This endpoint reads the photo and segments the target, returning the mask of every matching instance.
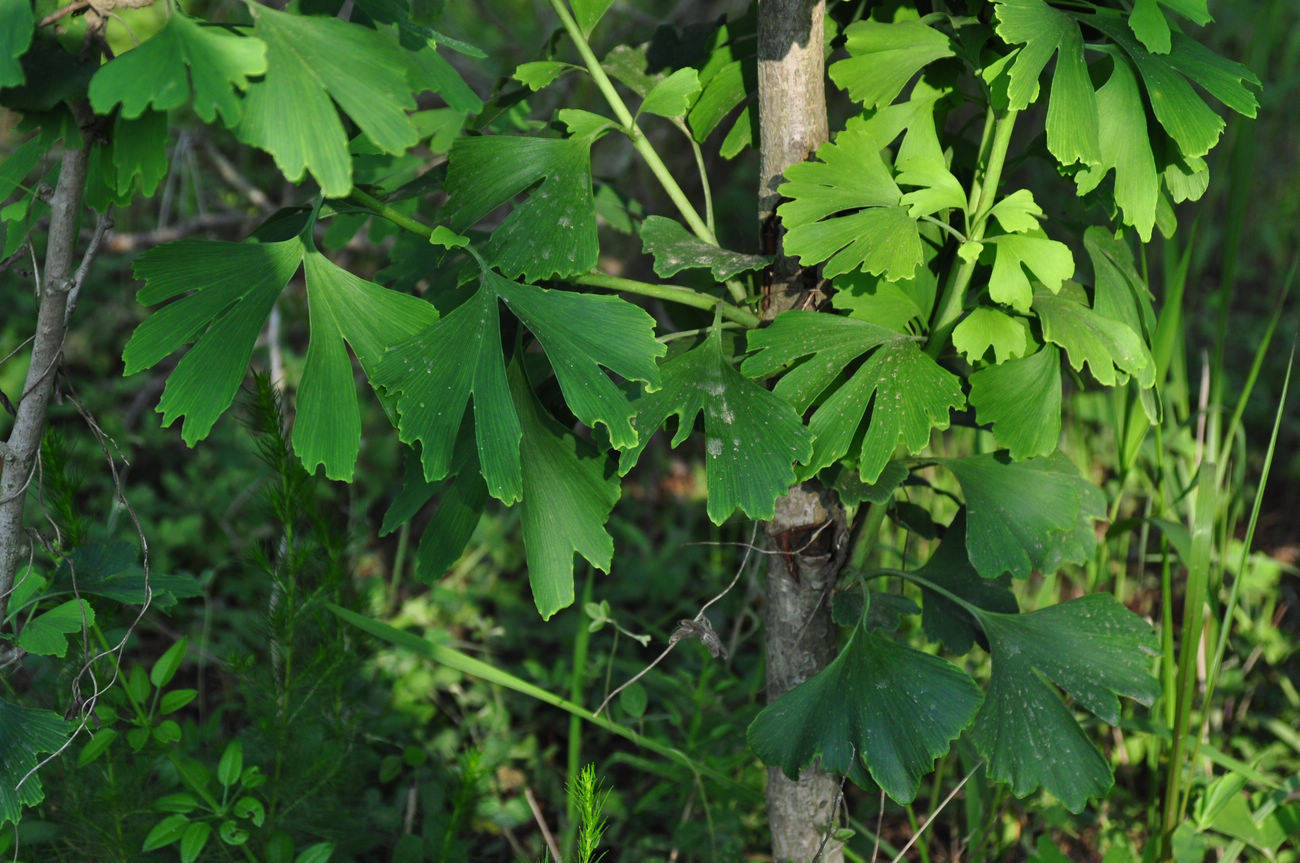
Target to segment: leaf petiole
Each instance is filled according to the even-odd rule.
[[[606,100],[633,146],[659,182],[690,228],[699,238],[713,245],[718,245],[718,240],[686,196],[668,168],[637,124],[633,115],[614,87],[579,27],[562,0],[550,0],[550,4],[561,21],[598,88]]]

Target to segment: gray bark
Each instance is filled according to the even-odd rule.
[[[50,201],[51,213],[43,273],[41,277],[38,315],[28,370],[8,440],[0,450],[0,572],[0,619],[3,619],[17,569],[28,556],[29,543],[24,540],[23,515],[28,486],[32,480],[45,426],[47,409],[65,337],[70,306],[69,295],[77,285],[74,261],[87,164],[87,149],[70,147],[63,154],[58,182]]]
[[[781,251],[782,230],[774,213],[781,198],[777,191],[787,167],[806,160],[828,136],[824,86],[824,0],[759,0],[758,69],[761,172],[758,209],[765,252],[777,255],[765,279],[763,317],[767,321],[789,308],[814,307],[818,296],[816,272],[805,272]],[[835,628],[830,617],[829,594],[843,562],[846,540],[845,513],[832,494],[817,483],[804,483],[777,500],[774,519],[766,526],[769,547],[784,553],[769,556],[766,591],[767,696],[769,703],[817,673],[835,657]],[[839,843],[825,840],[826,832],[833,826],[840,782],[815,763],[802,771],[798,780],[790,780],[777,768],[769,768],[766,799],[775,863],[811,861],[821,850],[821,861],[840,863],[844,859]]]

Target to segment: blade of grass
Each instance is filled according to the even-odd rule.
[[[706,776],[736,794],[748,799],[756,796],[752,790],[709,766],[698,764],[683,752],[602,716],[597,716],[587,709],[524,680],[508,672],[449,647],[432,643],[413,633],[400,630],[387,624],[327,602],[326,607],[341,619],[380,639],[463,673],[503,687],[556,707],[674,762],[699,775]]]
[[[1295,350],[1293,345],[1275,414],[1275,418],[1260,477],[1248,522],[1239,565],[1225,606],[1214,653],[1208,668],[1200,729],[1193,743],[1189,763],[1195,764],[1208,723],[1214,694],[1220,672],[1233,617],[1235,611],[1263,501],[1264,494],[1274,455],[1288,392]],[[1186,811],[1191,783],[1184,792],[1179,807],[1179,818]]]

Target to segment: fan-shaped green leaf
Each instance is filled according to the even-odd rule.
[[[1148,348],[1138,334],[1126,324],[1103,315],[1088,307],[1081,290],[1076,287],[1057,296],[1041,293],[1034,296],[1034,307],[1040,319],[1044,338],[1066,350],[1072,367],[1079,371],[1087,364],[1093,376],[1103,385],[1112,386],[1122,381],[1124,375],[1131,375],[1144,389],[1154,384],[1154,361]]]
[[[918,227],[902,203],[903,194],[880,155],[881,142],[858,122],[852,121],[834,142],[822,145],[817,152],[818,161],[799,163],[786,170],[787,181],[779,189],[781,194],[791,199],[780,207],[778,212],[786,228],[785,249],[808,266],[824,262],[823,274],[829,278],[856,269],[886,277],[890,282],[911,277],[924,260]]]
[[[680,118],[685,116],[701,91],[701,86],[697,71],[692,68],[683,68],[675,71],[665,78],[657,82],[645,97],[638,109],[638,114],[652,114],[670,118]]]
[[[1007,572],[1022,579],[1035,570],[1050,574],[1067,562],[1084,563],[1090,556],[1097,540],[1092,521],[1105,517],[1105,498],[1102,491],[1082,477],[1069,460],[1059,454],[1015,463],[993,454],[938,460],[958,478],[967,506],[967,547],[971,563],[983,577],[995,577]]]
[[[30,45],[35,21],[32,5],[28,0],[0,0],[0,88],[18,86],[24,84],[24,74],[19,60]]]
[[[508,504],[519,500],[522,492],[519,443],[522,432],[509,392],[501,340],[497,297],[486,277],[472,297],[422,332],[390,349],[381,361],[372,381],[396,396],[399,436],[405,444],[419,443],[425,478],[431,482],[446,477],[451,469],[454,446],[472,394],[479,462],[490,493]]]
[[[439,315],[431,303],[370,283],[336,266],[318,252],[309,251],[304,259],[311,333],[302,378],[298,389],[292,441],[295,451],[310,472],[323,463],[327,478],[351,481],[360,444],[361,426],[352,365],[344,343],[351,347],[368,378],[374,376],[386,347],[406,340],[433,323]]]
[[[540,342],[554,370],[566,402],[577,417],[589,426],[606,425],[612,446],[621,450],[636,445],[638,436],[630,421],[635,412],[626,396],[599,367],[603,367],[627,380],[645,382],[652,390],[660,386],[660,373],[655,359],[666,354],[666,348],[654,338],[654,319],[645,311],[621,298],[543,289],[531,285],[515,283],[489,272],[484,279]]]
[[[830,65],[829,74],[835,84],[848,91],[850,98],[870,109],[893,102],[905,86],[923,67],[940,58],[954,56],[947,36],[919,21],[907,20],[890,23],[864,20],[850,25],[845,31],[845,45],[850,57]]]
[[[523,431],[521,446],[523,491],[521,522],[530,582],[536,607],[544,620],[574,601],[573,557],[576,552],[602,571],[609,571],[613,552],[613,540],[603,527],[620,495],[620,486],[604,456],[593,447],[562,429],[537,403],[517,365],[510,370],[511,390]]]
[[[999,310],[982,305],[973,310],[952,331],[952,340],[954,348],[965,356],[972,364],[983,359],[989,348],[993,349],[996,363],[1001,364],[1015,358],[1024,356],[1030,346],[1028,329],[1024,320],[1010,316]]]
[[[916,574],[922,577],[922,627],[927,637],[943,644],[946,649],[957,655],[966,654],[978,640],[985,647],[987,642],[976,620],[965,606],[950,598],[949,594],[976,606],[994,611],[1015,614],[1019,609],[1014,595],[1009,589],[1010,577],[984,578],[978,574],[969,561],[966,545],[966,510],[960,510],[948,528],[938,547]]]
[[[763,709],[748,728],[749,745],[764,763],[779,766],[792,779],[817,756],[823,769],[863,779],[859,772],[864,765],[873,780],[897,802],[907,803],[914,799],[920,781],[970,721],[980,701],[980,690],[964,672],[946,661],[905,646],[859,627],[831,665]]]
[[[1135,39],[1124,22],[1117,15],[1106,10],[1089,17],[1088,22],[1120,46],[1133,64],[1147,91],[1147,102],[1155,116],[1186,157],[1202,156],[1215,146],[1225,126],[1223,119],[1195,92],[1193,82],[1232,110],[1247,116],[1255,116],[1258,103],[1254,90],[1261,86],[1258,78],[1246,67],[1220,57],[1193,40],[1178,33],[1172,35],[1170,53],[1154,55]],[[1125,135],[1131,145],[1141,140],[1141,129],[1129,129]]]
[[[195,342],[169,377],[158,407],[165,426],[184,415],[182,436],[190,446],[207,435],[217,418],[229,407],[244,376],[256,339],[277,297],[302,260],[302,243],[298,239],[266,244],[183,241],[158,246],[142,255],[134,265],[135,275],[147,283],[136,296],[140,304],[153,305],[189,292],[194,292],[156,311],[137,328],[122,351],[126,375],[146,369],[187,343]]]
[[[82,599],[72,599],[64,602],[28,620],[19,633],[18,646],[29,653],[38,655],[62,657],[66,655],[69,634],[81,632],[95,623],[94,608]]]
[[[531,280],[572,275],[590,270],[597,262],[598,246],[590,160],[590,139],[485,135],[458,139],[450,152],[446,186],[449,196],[446,215],[454,230],[463,231],[494,210],[525,192],[529,193],[496,228],[483,252],[505,275]]]
[[[575,19],[584,34],[589,34],[612,4],[613,0],[574,0],[573,5]]]
[[[1008,450],[1013,459],[1020,460],[1053,452],[1058,447],[1061,430],[1061,394],[1060,351],[1050,343],[1032,355],[988,367],[971,374],[969,400],[980,423],[991,423],[994,439]]]
[[[985,239],[985,247],[992,246],[995,256],[988,287],[990,298],[1022,312],[1028,312],[1034,300],[1034,292],[1026,272],[1032,273],[1037,280],[1054,293],[1059,291],[1065,280],[1073,276],[1075,267],[1073,256],[1068,246],[1040,234],[1009,234]]]
[[[811,452],[811,435],[788,404],[762,386],[741,377],[724,354],[720,331],[713,331],[700,346],[663,364],[663,389],[643,395],[636,401],[639,444],[621,455],[619,471],[626,475],[655,430],[671,415],[679,419],[672,445],[677,447],[692,431],[699,413],[704,412],[708,514],[715,525],[724,522],[737,508],[753,519],[771,519],[776,498],[787,491],[796,480],[794,462],[807,460]]]
[[[679,223],[674,220],[657,216],[649,216],[642,223],[640,233],[645,252],[653,256],[655,273],[662,277],[669,277],[685,269],[707,268],[717,282],[724,282],[740,273],[765,268],[770,262],[770,257],[733,252],[705,242],[692,235]]]
[[[378,32],[336,18],[299,15],[256,5],[248,7],[255,20],[254,34],[267,45],[267,75],[248,87],[242,122],[237,132],[240,138],[270,153],[285,176],[296,183],[309,170],[327,196],[340,198],[352,189],[352,167],[347,135],[334,104],[346,112],[366,136],[383,152],[399,154],[416,143],[419,135],[405,112],[416,107],[406,80],[406,66],[396,47]]]
[[[631,422],[634,411],[626,395],[601,369],[658,388],[660,375],[654,359],[666,351],[653,337],[654,320],[644,311],[620,298],[547,290],[510,281],[491,271],[484,271],[479,290],[461,306],[423,332],[390,350],[378,368],[375,383],[398,395],[399,437],[406,443],[420,442],[426,478],[432,481],[448,475],[453,447],[470,395],[474,395],[474,411],[480,463],[491,494],[507,503],[518,501],[520,493],[519,425],[507,396],[497,300],[502,300],[542,344],[570,409],[588,426],[605,425],[615,448],[633,447],[638,439]]]
[[[914,278],[893,282],[858,271],[842,274],[833,280],[835,291],[831,299],[833,307],[846,312],[850,317],[885,327],[905,335],[923,331],[933,306],[938,280],[929,268],[921,267]]]
[[[206,26],[173,8],[166,24],[155,35],[101,67],[90,82],[88,93],[92,105],[98,113],[107,114],[120,102],[124,117],[136,118],[147,108],[165,112],[185,104],[193,94],[195,112],[206,122],[213,122],[219,113],[227,127],[237,125],[241,115],[241,105],[235,91],[247,89],[250,78],[267,73],[266,44],[229,28]]]
[[[1077,19],[1070,13],[1055,9],[1042,0],[996,0],[997,34],[1012,45],[1023,44],[1010,69],[1009,101],[1011,109],[1022,110],[1033,100],[1039,76],[1053,53],[1057,57],[1045,123],[1048,149],[1063,166],[1079,162],[1092,166],[1100,162],[1098,105],[1083,52],[1083,38]]]
[[[778,317],[772,326],[749,334],[749,347],[759,352],[747,360],[741,370],[752,377],[761,377],[793,365],[773,390],[801,412],[825,392],[825,397],[808,422],[815,437],[813,454],[802,474],[810,475],[847,455],[870,408],[870,414],[857,457],[860,476],[866,483],[875,481],[901,441],[913,455],[928,445],[932,429],[948,428],[950,410],[960,409],[965,403],[959,380],[919,349],[913,341],[884,328],[849,318],[837,318],[810,312],[788,312]],[[846,367],[871,349],[876,348],[847,380],[827,392]]]
[[[1138,87],[1135,74],[1127,63],[1118,61],[1113,64],[1110,77],[1097,93],[1100,112],[1100,164],[1076,174],[1079,194],[1083,195],[1097,187],[1108,172],[1114,169],[1114,199],[1123,214],[1124,223],[1133,226],[1145,242],[1149,241],[1155,222],[1160,183],[1148,135],[1146,112]]]
[[[1021,797],[1042,786],[1072,811],[1080,812],[1088,798],[1104,795],[1113,782],[1108,763],[1080,727],[1052,684],[1062,689],[1093,714],[1112,725],[1119,721],[1118,695],[1128,697],[1148,706],[1161,691],[1150,669],[1158,646],[1153,628],[1109,595],[1096,594],[1026,614],[1012,615],[971,607],[989,641],[993,673],[987,693],[970,733],[977,750],[988,759],[989,775],[1010,784],[1014,793]]]
[[[22,707],[0,700],[0,827],[7,822],[18,823],[22,807],[35,805],[43,800],[44,794],[38,775],[32,772],[38,763],[40,753],[51,753],[63,746],[72,730],[71,724],[53,711]]]
[[[523,84],[533,91],[539,91],[552,83],[562,75],[581,68],[565,62],[548,60],[527,62],[519,65],[511,77]]]

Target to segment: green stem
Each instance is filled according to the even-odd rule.
[[[570,683],[570,701],[576,704],[581,702],[586,682],[586,668],[590,635],[586,605],[591,602],[594,578],[594,567],[589,566],[578,609],[579,619],[573,647],[573,667]],[[567,782],[569,787],[575,787],[581,765],[582,722],[578,716],[572,715],[569,722],[567,750]],[[561,849],[564,854],[574,846],[578,823],[577,802],[572,794],[566,796],[566,821],[564,825]]]
[[[578,25],[561,0],[549,0],[551,5],[574,43],[590,74],[638,153],[643,159],[696,236],[708,243],[718,245],[716,237],[688,199],[666,165],[637,125],[634,117],[615,89]]]
[[[745,327],[757,327],[759,322],[758,316],[746,309],[728,304],[716,297],[681,286],[671,285],[659,285],[598,273],[590,273],[566,279],[571,283],[649,296],[709,311],[720,305],[722,316]],[[354,188],[348,197],[353,202],[409,232],[428,239],[432,233],[432,228],[420,221],[404,214],[368,193]]]
[[[746,309],[730,305],[715,297],[682,286],[653,284],[599,273],[591,273],[569,278],[575,284],[604,288],[658,298],[705,310],[719,309],[722,317],[750,328],[757,327],[759,323],[758,316]]]
[[[1006,160],[1012,134],[1019,111],[1009,110],[996,119],[986,167],[972,182],[971,197],[974,209],[970,214],[967,234],[969,242],[978,243],[983,239],[989,214],[992,209]],[[933,357],[939,353],[963,311],[965,294],[975,270],[977,258],[963,261],[945,286],[937,308],[934,326],[926,350]]]

